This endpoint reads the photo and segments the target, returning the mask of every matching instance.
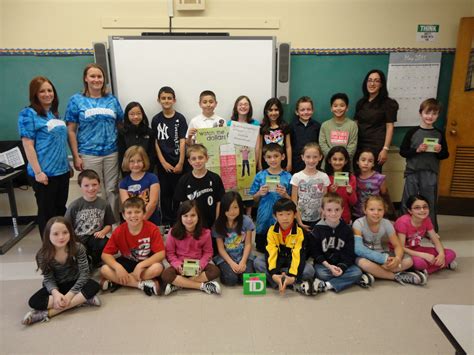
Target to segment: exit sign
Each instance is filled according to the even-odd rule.
[[[437,35],[439,32],[439,25],[433,24],[419,24],[417,27],[417,41],[426,42],[431,42],[436,40]]]

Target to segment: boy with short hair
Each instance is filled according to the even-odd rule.
[[[266,272],[268,283],[274,288],[278,288],[281,293],[284,293],[286,287],[292,285],[295,290],[306,295],[312,295],[312,285],[307,281],[312,279],[314,271],[310,265],[305,262],[306,258],[305,251],[305,237],[303,231],[296,223],[296,215],[297,209],[295,204],[291,199],[285,198],[280,198],[273,206],[272,210],[276,220],[275,224],[268,229],[265,257],[259,257],[255,259],[254,264],[256,272]]]
[[[430,208],[430,218],[434,226],[435,231],[438,231],[437,213],[437,209],[439,161],[449,157],[448,148],[444,133],[433,125],[438,118],[441,107],[440,103],[436,99],[432,98],[423,101],[420,106],[419,110],[421,122],[420,126],[414,127],[407,132],[400,147],[400,155],[406,159],[405,180],[405,184],[401,203],[404,213],[407,213],[406,202],[410,196],[420,194],[427,198]]]
[[[194,144],[188,147],[187,152],[188,160],[192,168],[192,171],[183,175],[180,179],[176,187],[174,198],[177,205],[186,200],[196,200],[200,211],[203,223],[203,227],[207,228],[211,228],[219,212],[220,202],[225,191],[222,181],[219,175],[206,169],[206,164],[209,158],[208,157],[207,149],[201,144]]]
[[[281,198],[291,198],[291,185],[290,183],[291,177],[290,173],[282,169],[281,164],[285,157],[283,147],[276,143],[271,143],[263,146],[263,156],[269,167],[257,173],[251,186],[249,191],[249,195],[253,195],[254,201],[259,203],[256,222],[256,235],[255,240],[256,246],[256,250],[265,254],[266,241],[268,229],[275,223],[275,219],[272,213],[272,209],[275,202]]]
[[[187,143],[190,145],[194,143],[196,134],[198,129],[203,128],[224,127],[226,123],[225,119],[215,114],[214,111],[216,107],[218,102],[217,102],[215,93],[209,90],[204,90],[206,91],[201,92],[199,99],[199,105],[202,110],[202,113],[195,117],[190,121],[186,135],[187,139]]]
[[[182,176],[185,159],[186,132],[188,128],[185,117],[174,109],[174,105],[176,101],[175,91],[171,87],[165,86],[159,90],[157,100],[162,107],[162,111],[153,117],[151,125],[153,131],[156,137],[155,147],[158,159],[160,164],[157,164],[157,171],[161,187],[161,194],[160,198],[162,219],[162,225],[173,225],[176,220],[176,216],[177,206],[173,206],[173,192],[175,191],[178,180]]]
[[[309,255],[313,257],[314,261],[315,278],[313,284],[314,293],[319,293],[328,290],[332,290],[339,292],[359,282],[363,273],[355,264],[356,256],[354,252],[354,235],[352,229],[341,219],[343,210],[343,200],[337,193],[329,192],[323,197],[321,207],[324,218],[317,223],[312,231],[309,243]]]
[[[91,269],[98,267],[101,261],[101,254],[108,240],[105,236],[112,230],[112,226],[115,222],[115,218],[108,202],[97,196],[100,189],[100,177],[94,170],[88,169],[84,169],[78,176],[78,182],[83,196],[75,200],[69,205],[65,214],[65,218],[70,221],[76,235],[81,242],[86,248]]]
[[[161,263],[165,257],[165,250],[163,241],[158,227],[145,219],[146,208],[145,203],[140,197],[134,196],[126,200],[123,205],[123,217],[126,221],[115,229],[102,254],[103,265],[101,269],[101,290],[110,290],[119,287],[118,285],[142,289],[147,296],[158,295],[160,289],[157,277],[164,271]],[[114,257],[119,251],[121,255],[117,258]]]

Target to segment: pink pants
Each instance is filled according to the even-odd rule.
[[[412,256],[413,262],[413,268],[416,270],[422,270],[426,269],[429,275],[430,274],[437,271],[441,269],[441,267],[430,263],[424,259],[420,257],[416,256]],[[419,246],[410,248],[410,249],[418,252],[422,252],[430,254],[436,256],[439,254],[434,247],[427,247]],[[444,249],[445,255],[445,268],[450,263],[456,258],[456,254],[453,250],[449,249]]]

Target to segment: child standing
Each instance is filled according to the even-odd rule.
[[[429,216],[429,202],[427,198],[421,195],[416,195],[408,197],[405,208],[409,211],[395,222],[395,228],[406,253],[412,257],[413,261],[413,266],[415,270],[425,270],[430,274],[443,268],[456,269],[457,265],[455,252],[453,250],[444,248],[440,240],[440,236],[435,231]],[[435,247],[427,247],[421,246],[421,239],[427,236]]]
[[[199,105],[202,110],[201,114],[195,117],[190,121],[186,135],[187,139],[187,143],[190,145],[194,143],[196,139],[196,134],[198,129],[203,128],[222,127],[226,120],[215,114],[214,111],[217,105],[217,102],[215,93],[209,90],[204,90],[206,91],[201,92],[199,99]]]
[[[265,253],[266,239],[269,227],[276,222],[272,213],[272,208],[276,201],[283,197],[290,198],[291,190],[291,175],[288,171],[283,170],[281,164],[285,157],[283,147],[276,143],[271,143],[263,146],[263,152],[264,158],[269,167],[257,173],[250,189],[249,194],[253,196],[255,202],[259,202],[256,221],[256,237],[255,235],[256,250],[262,253]]]
[[[149,122],[147,117],[141,104],[137,102],[131,102],[125,107],[124,118],[124,123],[123,128],[119,129],[117,142],[118,146],[119,160],[120,164],[123,160],[125,152],[129,147],[136,145],[143,147],[147,154],[150,160],[150,166],[148,170],[149,172],[153,172],[156,160],[155,157],[154,137],[153,132],[149,126]],[[126,174],[122,169],[122,175]]]
[[[353,227],[355,246],[355,253],[358,257],[356,263],[364,272],[361,281],[361,286],[369,286],[373,284],[375,278],[394,280],[402,284],[408,283],[422,285],[426,284],[427,278],[423,273],[409,272],[403,272],[412,266],[413,262],[410,256],[404,254],[403,246],[398,238],[394,228],[389,220],[383,218],[386,209],[384,201],[380,196],[372,195],[367,198],[363,202],[365,216],[358,219],[354,222]],[[393,253],[383,248],[382,242],[382,238],[388,238],[393,249]]]
[[[330,149],[335,146],[342,146],[346,148],[349,154],[350,160],[352,162],[357,148],[358,128],[355,122],[346,117],[346,114],[349,108],[349,101],[348,96],[344,93],[336,93],[330,98],[331,110],[333,117],[322,124],[319,136],[319,143],[324,155],[327,155]]]
[[[210,229],[203,228],[202,220],[200,216],[196,201],[185,201],[179,207],[177,213],[177,221],[169,233],[166,242],[166,251],[167,259],[171,266],[164,271],[162,277],[163,281],[167,284],[163,295],[167,295],[182,288],[197,289],[210,294],[221,294],[220,284],[213,280],[219,277],[220,272],[218,267],[210,263],[213,252]],[[183,263],[185,259],[190,259],[199,260],[199,270],[196,276],[189,277],[183,276]]]
[[[158,93],[158,101],[162,107],[162,111],[153,117],[151,126],[156,138],[156,152],[159,162],[157,169],[161,190],[161,203],[162,225],[171,225],[175,223],[177,206],[173,205],[173,194],[176,188],[177,182],[182,175],[185,162],[185,151],[187,124],[185,117],[174,109],[174,105],[176,101],[175,91],[170,87],[165,86],[160,89]]]
[[[342,218],[346,224],[351,224],[351,207],[357,203],[356,182],[356,178],[350,172],[350,158],[347,150],[341,146],[336,146],[331,148],[326,157],[325,164],[325,170],[329,177],[331,183],[327,191],[335,192],[342,197],[343,204]],[[348,173],[349,179],[342,184],[335,183],[335,173]]]
[[[99,290],[99,283],[89,278],[89,270],[85,248],[82,244],[77,242],[71,224],[63,217],[53,217],[47,223],[45,227],[42,246],[36,256],[37,264],[44,278],[43,287],[30,298],[29,305],[33,310],[29,311],[22,320],[22,324],[29,325],[38,322],[48,321],[52,317],[64,311],[85,303],[92,306],[101,306],[100,300],[96,295]]]
[[[97,173],[89,168],[81,172],[78,176],[78,183],[81,188],[82,196],[71,203],[66,211],[65,218],[72,224],[75,234],[82,244],[86,247],[87,253],[90,258],[90,265],[93,269],[100,264],[102,252],[108,240],[106,236],[112,229],[112,225],[116,222],[110,205],[104,200],[96,195],[100,190],[100,179]]]
[[[312,295],[312,286],[308,280],[312,280],[314,272],[311,266],[305,262],[306,258],[305,247],[306,242],[304,234],[301,228],[297,224],[295,219],[297,210],[294,202],[287,198],[282,198],[275,202],[272,210],[277,222],[269,229],[267,237],[267,243],[265,251],[265,257],[260,257],[256,258],[254,264],[256,272],[266,272],[268,282],[273,288],[277,288],[283,294],[287,286],[294,285],[294,290],[306,295]]]
[[[276,98],[271,98],[266,103],[264,107],[264,116],[261,125],[259,140],[257,144],[258,147],[257,152],[257,169],[262,170],[267,169],[268,165],[263,157],[263,147],[271,143],[275,143],[283,147],[283,152],[287,155],[285,155],[281,165],[286,171],[291,172],[292,166],[292,151],[289,127],[283,119],[283,108],[281,102]]]
[[[362,275],[361,271],[355,264],[354,243],[354,235],[351,229],[341,218],[343,211],[343,198],[336,193],[332,192],[328,192],[323,198],[322,203],[323,219],[315,225],[310,240],[310,254],[314,260],[315,279],[313,285],[314,292],[317,293],[332,289],[337,293],[359,282]]]
[[[395,217],[395,212],[389,196],[385,181],[385,176],[374,169],[375,163],[375,153],[369,148],[364,148],[356,154],[356,166],[355,171],[357,186],[356,184],[357,202],[354,206],[353,211],[354,218],[359,218],[364,216],[364,204],[366,199],[370,196],[380,196],[384,198],[388,207],[389,219]]]
[[[145,219],[146,210],[144,201],[140,198],[135,196],[128,199],[123,203],[123,216],[126,221],[113,231],[112,235],[103,251],[102,258],[104,264],[101,269],[101,286],[102,290],[111,290],[119,285],[141,289],[149,296],[159,294],[159,284],[156,278],[160,275],[163,270],[162,262],[165,256],[164,246],[160,231],[157,226]],[[120,252],[120,256],[115,259],[114,255]]]
[[[136,196],[142,198],[145,203],[146,207],[145,219],[148,220],[156,225],[160,225],[160,218],[158,204],[160,189],[160,185],[157,177],[155,174],[147,172],[150,163],[147,154],[141,146],[133,146],[127,149],[122,165],[122,170],[131,173],[123,178],[119,185],[121,202],[124,203],[129,197]]]
[[[419,111],[421,119],[420,126],[414,127],[407,132],[400,147],[400,155],[406,159],[405,179],[405,183],[402,200],[402,206],[404,213],[408,212],[405,208],[409,197],[413,195],[420,194],[426,197],[431,207],[430,214],[430,218],[434,225],[436,231],[438,231],[437,213],[436,212],[438,184],[439,161],[449,157],[448,149],[444,133],[434,126],[434,124],[438,118],[441,107],[440,103],[435,99],[431,98],[426,100],[421,103]]]
[[[302,150],[305,145],[310,142],[317,143],[319,138],[321,125],[316,121],[312,119],[314,112],[314,107],[312,99],[306,95],[297,100],[295,110],[295,117],[290,124],[290,137],[292,148],[292,172],[293,174],[302,170],[306,167],[302,159]]]
[[[298,208],[297,219],[298,223],[305,231],[310,232],[316,223],[320,218],[321,201],[323,196],[326,192],[327,188],[330,184],[330,180],[326,173],[317,170],[317,166],[323,157],[321,149],[317,143],[312,142],[307,144],[303,147],[301,158],[305,165],[305,169],[293,175],[290,182],[292,186],[291,198],[297,204]]]
[[[221,206],[219,215],[214,225],[213,232],[213,236],[216,240],[217,247],[219,255],[214,258],[215,264],[219,267],[221,274],[221,280],[223,284],[233,286],[238,283],[242,283],[242,277],[243,273],[253,273],[253,256],[251,255],[252,241],[252,233],[255,228],[251,218],[244,213],[244,207],[242,199],[239,193],[232,191],[225,193],[221,201]]]
[[[225,192],[225,190],[220,176],[211,171],[207,170],[206,165],[208,159],[207,149],[201,144],[192,144],[187,150],[188,160],[193,170],[188,173],[183,175],[180,179],[175,190],[174,199],[178,205],[182,202],[188,200],[196,200],[199,210],[201,211],[202,223],[205,228],[211,228],[219,212],[220,201]]]
[[[227,126],[231,126],[233,120],[234,121],[244,123],[252,124],[253,125],[260,126],[260,122],[252,118],[253,112],[253,108],[250,99],[246,96],[241,94],[236,100],[234,104],[231,120],[227,121]]]

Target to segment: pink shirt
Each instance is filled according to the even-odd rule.
[[[427,234],[428,231],[433,230],[433,226],[431,221],[429,217],[426,218],[419,227],[414,227],[411,221],[411,217],[409,214],[405,214],[396,220],[395,225],[395,229],[397,233],[401,233],[406,235],[405,247],[410,248],[419,246],[423,237],[428,237]]]
[[[208,264],[212,257],[213,253],[210,229],[203,228],[201,236],[196,240],[192,235],[188,234],[181,241],[173,237],[170,231],[166,240],[165,251],[166,249],[166,257],[169,263],[176,269],[182,266],[184,259],[196,259],[200,261],[200,267],[202,271]]]

